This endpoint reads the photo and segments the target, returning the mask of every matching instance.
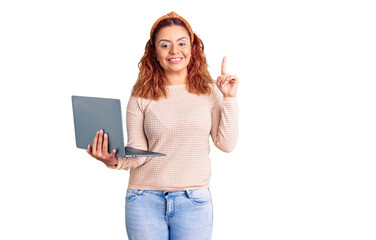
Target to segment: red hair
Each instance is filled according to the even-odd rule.
[[[138,78],[132,90],[132,96],[134,96],[149,99],[158,100],[162,97],[167,98],[168,94],[168,89],[163,69],[157,61],[156,54],[155,44],[153,44],[156,35],[160,29],[166,26],[179,25],[187,28],[183,22],[179,19],[174,18],[170,18],[160,22],[154,32],[151,40],[149,39],[145,47],[145,52],[138,65],[139,70]],[[207,62],[204,53],[204,45],[201,39],[194,33],[194,39],[191,50],[191,58],[187,68],[187,91],[199,95],[203,94],[207,95],[211,93],[212,89],[211,84],[214,84],[209,72]]]

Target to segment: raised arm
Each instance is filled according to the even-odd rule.
[[[224,152],[231,152],[235,147],[237,142],[238,136],[238,127],[239,109],[237,100],[236,95],[239,82],[237,76],[228,74],[226,70],[226,57],[224,57],[222,63],[221,72],[221,76],[217,78],[216,87],[214,86],[214,91],[213,95],[214,99],[214,105],[211,113],[212,119],[212,123],[211,134],[214,145]]]

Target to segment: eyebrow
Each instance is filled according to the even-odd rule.
[[[162,39],[157,43],[161,43],[159,42],[164,41],[171,42],[171,41],[166,39]],[[176,40],[179,41],[185,38],[186,39],[188,38],[186,37],[182,37]]]

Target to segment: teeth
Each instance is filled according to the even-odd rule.
[[[180,58],[175,58],[173,59],[168,60],[170,61],[176,61],[182,59]]]

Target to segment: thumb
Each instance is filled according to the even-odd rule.
[[[113,149],[113,150],[110,155],[112,157],[114,157],[116,153],[116,149]]]

